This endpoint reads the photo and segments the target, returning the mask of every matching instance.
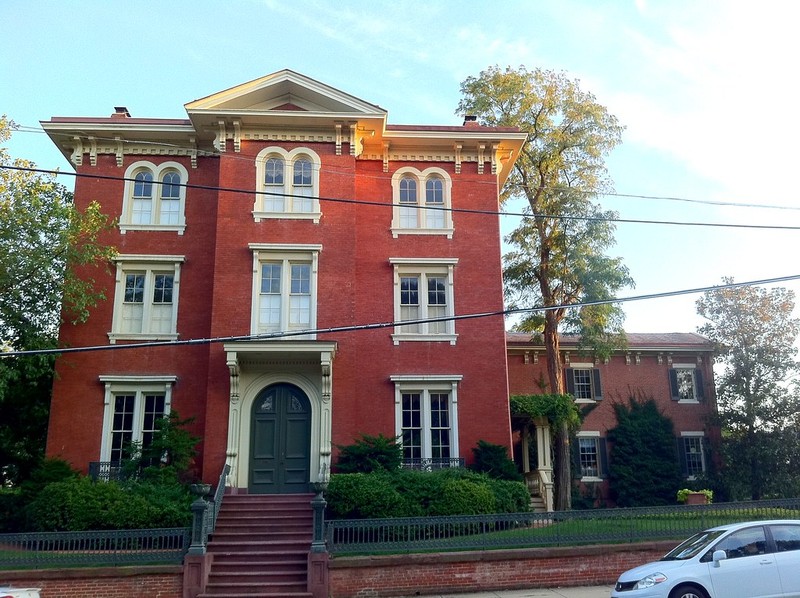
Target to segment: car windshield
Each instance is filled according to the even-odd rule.
[[[665,561],[690,559],[702,551],[712,542],[721,536],[726,530],[708,530],[696,534],[690,537],[664,556],[661,560]]]

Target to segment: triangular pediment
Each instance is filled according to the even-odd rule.
[[[293,71],[286,69],[188,103],[185,107],[188,113],[204,112],[247,113],[257,113],[281,111],[305,111],[319,114],[364,115],[374,116],[387,114],[382,108]]]

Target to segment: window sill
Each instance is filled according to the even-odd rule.
[[[300,220],[313,220],[314,224],[318,224],[321,218],[321,212],[275,212],[253,211],[254,222],[259,222],[262,220],[285,219]]]
[[[594,404],[598,402],[597,400],[593,399],[588,399],[582,398],[584,399],[577,399],[577,398],[573,401],[577,404]]]
[[[699,405],[701,402],[695,399],[691,400],[684,400],[682,399],[677,401],[678,404],[688,404]]]
[[[176,340],[178,339],[178,333],[163,333],[159,334],[151,333],[119,333],[109,332],[108,336],[110,343],[114,344],[118,341],[122,340],[139,341],[153,341]]]
[[[149,224],[143,224],[119,223],[120,234],[124,235],[129,231],[149,231],[172,232],[177,232],[179,236],[184,234],[186,228],[185,224],[173,225]]]
[[[422,334],[394,333],[392,337],[394,344],[398,345],[402,342],[448,342],[452,345],[455,345],[458,335],[456,334]]]
[[[406,228],[392,227],[391,231],[393,238],[398,238],[399,235],[446,235],[448,239],[452,239],[454,230],[453,228],[438,228],[434,229],[428,228]]]
[[[580,482],[583,483],[600,483],[604,481],[603,478],[595,476],[584,476],[580,478]]]

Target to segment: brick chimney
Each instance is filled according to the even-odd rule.
[[[464,118],[463,126],[468,127],[475,127],[479,126],[476,115],[465,115]]]
[[[112,118],[130,118],[131,116],[130,112],[128,111],[127,107],[121,106],[117,106],[113,109],[115,110],[111,117]]]

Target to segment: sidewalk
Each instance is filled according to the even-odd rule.
[[[609,598],[613,586],[595,586],[591,587],[574,587],[550,589],[531,589],[496,591],[491,591],[457,594],[427,595],[423,598]]]

